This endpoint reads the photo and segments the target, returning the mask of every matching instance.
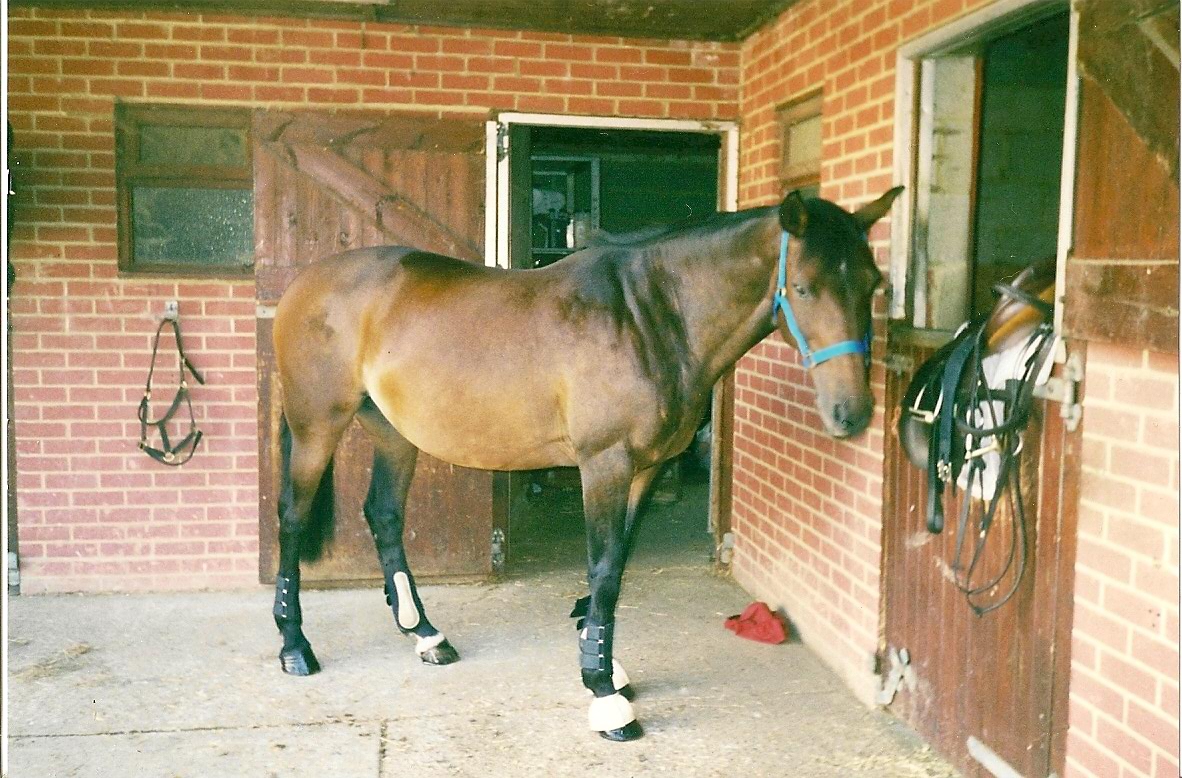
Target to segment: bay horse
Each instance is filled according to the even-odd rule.
[[[457,651],[428,620],[404,554],[403,509],[419,450],[458,466],[501,471],[576,466],[580,469],[587,537],[589,594],[579,640],[582,683],[592,692],[589,726],[611,741],[633,740],[643,734],[633,710],[625,671],[613,657],[614,615],[632,528],[641,500],[663,463],[688,447],[717,380],[750,348],[776,330],[799,348],[812,377],[820,420],[832,437],[854,436],[867,426],[874,406],[867,375],[872,293],[882,279],[864,235],[887,212],[902,187],[896,187],[852,214],[826,200],[791,193],[778,205],[716,215],[697,225],[591,246],[541,270],[504,270],[400,246],[350,250],[308,266],[283,294],[274,319],[274,352],[282,386],[280,550],[273,615],[284,642],[279,657],[285,673],[314,674],[320,667],[301,626],[299,561],[315,558],[331,531],[332,489],[330,465],[338,439],[356,417],[375,442],[373,476],[363,510],[373,533],[397,629],[416,638],[415,652],[428,664],[457,662]]]

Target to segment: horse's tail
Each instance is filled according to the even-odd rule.
[[[300,528],[300,558],[305,561],[314,561],[320,558],[334,536],[335,521],[333,487],[333,462],[331,458],[318,485],[308,516]],[[281,488],[280,511],[292,502],[293,492],[290,471],[292,439],[291,431],[285,415],[280,416],[281,468]]]

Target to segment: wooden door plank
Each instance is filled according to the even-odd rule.
[[[311,178],[322,191],[330,192],[343,204],[374,220],[378,228],[395,241],[443,254],[469,259],[478,258],[480,251],[474,243],[441,224],[407,197],[345,160],[334,151],[293,144],[282,147],[290,153],[290,157],[276,153],[276,158],[285,161],[296,171]],[[273,147],[266,143],[263,148],[271,152]]]

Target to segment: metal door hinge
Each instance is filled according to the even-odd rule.
[[[911,372],[915,369],[915,361],[911,356],[895,353],[888,353],[884,359],[884,364],[887,370],[899,375]]]
[[[734,543],[735,537],[733,532],[725,532],[716,550],[716,561],[719,566],[726,567],[731,564],[733,557]]]
[[[905,648],[899,649],[892,648],[889,653],[890,668],[883,677],[883,684],[876,699],[877,705],[884,706],[891,704],[900,687],[904,685],[910,690],[915,689],[915,675],[910,663],[909,651]]]
[[[1038,398],[1061,404],[1060,415],[1064,420],[1067,432],[1075,432],[1082,418],[1082,406],[1079,388],[1084,376],[1083,363],[1078,353],[1072,353],[1064,363],[1060,375],[1049,378],[1045,383],[1035,387],[1033,394]]]
[[[491,563],[494,573],[500,575],[504,570],[506,561],[505,546],[505,534],[502,528],[497,528],[493,530],[491,541]]]
[[[509,149],[509,129],[507,124],[498,122],[497,127],[496,152],[498,161],[504,160],[507,157]]]
[[[19,592],[20,582],[20,572],[18,558],[16,552],[9,551],[8,554],[8,585],[10,593]]]

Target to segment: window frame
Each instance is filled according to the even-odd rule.
[[[253,150],[251,140],[251,110],[246,108],[151,104],[117,104],[115,110],[115,154],[118,266],[120,272],[138,276],[157,275],[240,278],[254,274],[254,256],[248,264],[206,264],[153,262],[137,264],[134,257],[135,218],[132,203],[132,190],[138,186],[160,187],[253,190]],[[241,165],[185,165],[152,164],[140,162],[140,127],[161,124],[184,127],[241,129],[246,133],[246,159]]]
[[[803,163],[793,163],[789,152],[792,129],[806,120],[814,118],[822,119],[822,104],[823,94],[821,90],[813,90],[777,107],[776,112],[776,120],[780,135],[780,159],[778,177],[783,192],[820,185],[823,154],[819,147],[816,159]]]
[[[924,83],[924,61],[971,53],[989,41],[1058,13],[1069,12],[1069,46],[1058,231],[1056,252],[1057,270],[1054,322],[1056,332],[1061,329],[1066,258],[1071,248],[1078,109],[1078,74],[1075,60],[1078,37],[1078,13],[1067,0],[999,0],[996,4],[969,14],[900,47],[896,61],[895,131],[894,136],[894,181],[908,187],[908,192],[891,212],[890,298],[888,304],[888,319],[917,333],[930,332],[945,340],[952,332],[927,327],[926,279],[928,271],[915,247],[919,171],[931,163],[923,159],[923,147],[930,147],[931,139],[924,135],[926,119],[932,108]]]

